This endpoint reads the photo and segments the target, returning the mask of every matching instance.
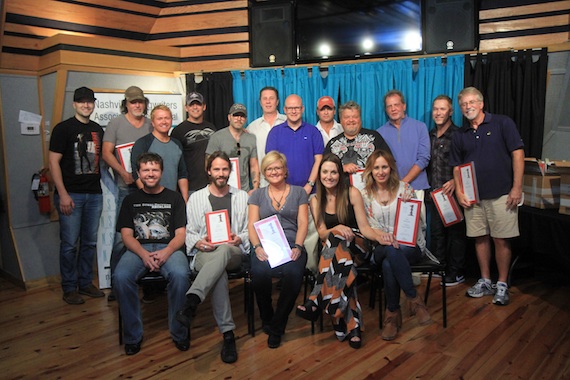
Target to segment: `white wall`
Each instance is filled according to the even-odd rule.
[[[549,77],[547,85],[546,105],[545,114],[545,126],[543,144],[543,151],[542,158],[570,160],[570,52],[558,52],[549,54],[549,61],[548,65]]]

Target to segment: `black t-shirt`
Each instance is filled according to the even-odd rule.
[[[131,228],[134,232],[134,236],[141,244],[156,243],[162,243],[167,244],[174,238],[175,230],[186,226],[186,213],[184,201],[180,193],[165,188],[160,194],[149,194],[140,189],[126,197],[122,204],[117,223],[117,232],[120,232],[122,228]]]
[[[200,124],[196,124],[185,120],[172,130],[171,137],[178,140],[182,144],[185,162],[188,174],[189,186],[189,190],[194,191],[198,190],[204,187],[208,184],[208,177],[205,168],[205,159],[206,149],[211,135],[216,131],[216,127],[212,124],[205,121]]]
[[[100,176],[100,168],[101,150],[103,135],[103,130],[98,124],[90,120],[88,124],[81,123],[77,118],[73,117],[59,123],[53,128],[51,137],[49,150],[53,152],[63,154],[60,163],[64,185],[68,193],[83,193],[96,194],[101,193]]]

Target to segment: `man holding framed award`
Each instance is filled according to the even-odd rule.
[[[468,87],[459,92],[458,99],[463,114],[468,122],[453,136],[450,163],[454,168],[455,190],[459,204],[464,207],[467,231],[467,236],[475,238],[476,253],[481,273],[481,277],[476,284],[467,291],[468,296],[477,298],[489,295],[494,295],[493,303],[497,305],[508,305],[509,298],[507,281],[511,258],[511,248],[509,239],[519,235],[517,206],[522,202],[522,183],[524,168],[524,144],[514,123],[508,116],[492,114],[483,111],[484,105],[483,96],[479,90],[473,87]],[[470,163],[474,175],[470,176],[471,185],[478,190],[478,202],[474,204],[465,193],[463,181],[468,180],[462,175],[461,168]],[[499,274],[496,287],[492,284],[490,271],[491,251],[491,240],[495,247],[495,258]]]
[[[224,340],[221,356],[223,362],[230,363],[237,361],[237,352],[233,330],[235,326],[232,315],[229,295],[227,270],[235,270],[241,266],[243,255],[249,251],[247,202],[248,196],[246,192],[228,185],[228,180],[231,170],[231,161],[227,154],[219,150],[209,155],[206,166],[210,184],[192,194],[187,204],[186,248],[189,254],[193,256],[192,267],[198,273],[186,295],[187,299],[183,309],[177,311],[177,320],[189,327],[200,303],[210,294],[214,316]]]
[[[454,196],[455,186],[453,175],[453,167],[449,165],[452,137],[458,130],[451,120],[453,112],[452,100],[446,95],[439,95],[434,100],[432,106],[432,118],[436,127],[430,132],[431,158],[427,169],[428,177],[432,190],[425,199],[430,215],[430,226],[431,240],[430,249],[440,262],[446,264],[447,272],[445,282],[446,286],[455,286],[466,281],[463,274],[465,263],[465,223]]]

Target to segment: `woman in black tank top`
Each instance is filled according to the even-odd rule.
[[[323,158],[319,167],[316,196],[311,199],[310,206],[319,236],[324,243],[319,262],[319,271],[313,291],[305,305],[298,306],[296,315],[309,320],[316,320],[323,310],[330,315],[337,338],[342,341],[348,339],[350,346],[354,348],[360,348],[361,340],[362,312],[357,298],[356,283],[357,272],[355,266],[367,260],[371,251],[367,239],[378,241],[379,237],[369,225],[366,216],[362,197],[358,189],[346,185],[340,159],[335,154],[327,154]]]

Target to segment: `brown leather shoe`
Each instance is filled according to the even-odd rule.
[[[67,303],[71,305],[77,305],[82,304],[85,302],[83,298],[79,295],[77,291],[71,291],[73,292],[68,292],[63,294],[63,300]]]
[[[420,325],[426,325],[431,323],[432,321],[426,306],[420,296],[417,294],[415,298],[408,298],[410,309],[410,314],[416,316]]]
[[[92,284],[89,284],[88,286],[79,289],[79,294],[80,294],[95,298],[100,298],[105,296],[105,293],[100,290]]]
[[[381,339],[389,341],[395,339],[398,331],[402,324],[402,318],[400,309],[394,312],[392,312],[387,309],[385,311],[385,317],[383,322],[383,326],[381,335]]]

